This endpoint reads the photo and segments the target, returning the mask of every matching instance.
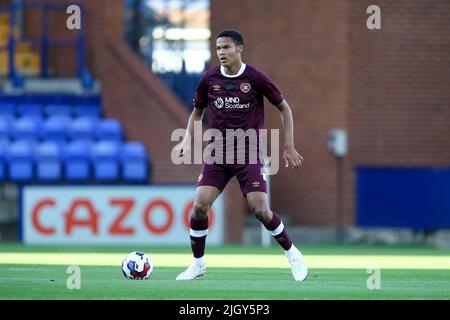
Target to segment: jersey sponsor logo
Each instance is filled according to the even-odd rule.
[[[226,97],[224,98],[220,97],[215,100],[214,99],[214,103],[217,108],[220,109],[225,106],[226,109],[246,109],[250,108],[250,103],[240,103],[240,101],[239,97]]]
[[[214,91],[220,91],[220,87],[221,89],[220,85],[213,85],[212,87]]]
[[[240,89],[243,93],[247,93],[251,90],[251,86],[250,83],[242,83],[241,82]]]
[[[215,106],[219,109],[223,107],[224,103],[224,100],[223,99],[219,97],[220,98],[217,98],[214,102]]]
[[[225,102],[228,103],[239,103],[240,101],[239,97],[225,97]]]

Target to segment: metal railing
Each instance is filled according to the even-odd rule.
[[[9,14],[9,40],[6,46],[0,47],[0,51],[4,50],[8,50],[9,54],[8,69],[9,67],[9,76],[13,81],[14,84],[20,86],[23,82],[22,76],[18,74],[14,59],[15,59],[15,51],[16,43],[21,42],[26,42],[40,47],[40,76],[43,78],[49,78],[49,48],[53,46],[72,46],[76,48],[77,56],[77,75],[82,82],[84,87],[91,87],[93,83],[92,78],[88,71],[86,64],[86,43],[83,25],[84,20],[83,15],[84,7],[80,4],[75,4],[80,8],[81,20],[81,28],[73,31],[77,33],[76,39],[50,39],[49,34],[48,17],[49,11],[56,10],[64,11],[65,16],[68,7],[74,4],[50,3],[32,3],[21,2],[13,3],[0,9],[0,15]],[[27,39],[23,38],[19,40],[15,33],[19,28],[16,15],[19,11],[25,17],[28,10],[42,10],[41,21],[41,33],[39,39]]]

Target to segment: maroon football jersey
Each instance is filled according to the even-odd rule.
[[[210,126],[222,131],[226,129],[241,129],[246,130],[252,128],[256,130],[263,128],[264,124],[264,95],[272,104],[277,105],[282,102],[283,98],[280,91],[267,75],[251,66],[243,63],[240,70],[237,75],[232,76],[226,75],[220,66],[213,67],[204,73],[201,78],[194,100],[194,107],[199,108],[207,108],[207,115]]]
[[[226,129],[240,129],[244,130],[252,129],[256,130],[258,135],[258,130],[263,128],[264,124],[264,95],[273,105],[278,105],[283,101],[283,97],[280,91],[270,78],[261,71],[249,65],[243,63],[238,73],[232,76],[226,75],[223,67],[219,66],[214,67],[206,71],[202,76],[194,98],[194,108],[208,108],[206,113],[210,127],[221,131],[225,139],[226,136]]]

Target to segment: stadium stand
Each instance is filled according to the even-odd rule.
[[[149,158],[143,143],[126,141],[123,126],[116,118],[102,118],[100,98],[95,101],[62,95],[42,96],[19,96],[0,98],[0,181],[24,183],[73,183],[77,184],[96,183],[148,183],[150,169]]]
[[[116,118],[103,118],[101,100],[101,92],[90,73],[86,61],[86,43],[85,33],[80,31],[55,35],[52,29],[51,19],[53,14],[66,17],[67,5],[60,3],[20,3],[8,2],[0,7],[0,74],[6,82],[0,82],[0,181],[5,182],[36,183],[147,183],[149,168],[147,152],[143,145],[127,144],[123,126]],[[62,45],[77,59],[70,78],[59,78],[50,53],[53,48]],[[31,15],[42,14],[42,28],[35,33],[26,30],[29,26],[16,17]],[[122,149],[126,151],[128,156],[122,155]]]

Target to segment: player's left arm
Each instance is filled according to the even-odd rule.
[[[286,167],[290,164],[294,170],[299,170],[302,164],[303,158],[295,148],[294,141],[294,127],[293,120],[292,111],[289,105],[285,99],[275,107],[280,111],[281,120],[283,126],[285,142],[284,145],[283,159]]]

